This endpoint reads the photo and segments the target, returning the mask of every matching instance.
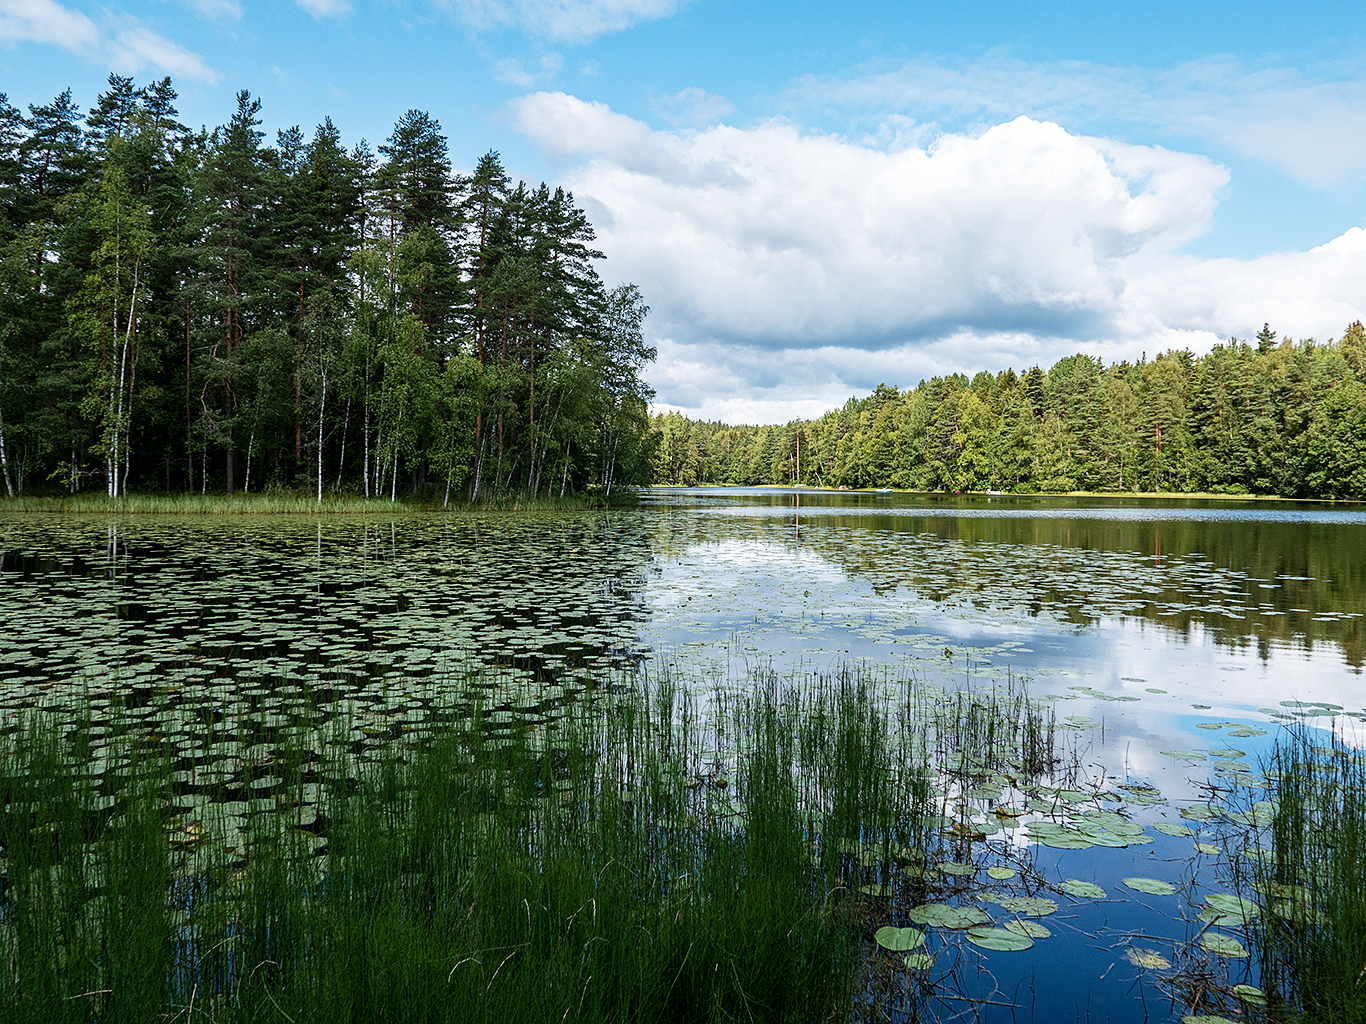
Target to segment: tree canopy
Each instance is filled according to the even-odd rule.
[[[20,111],[0,93],[0,472],[8,495],[34,489],[228,492],[288,488],[395,496],[422,490],[449,496],[605,488],[649,480],[648,388],[639,373],[654,354],[643,342],[644,301],[634,284],[608,288],[600,278],[592,224],[565,190],[513,182],[492,151],[468,175],[454,171],[440,123],[426,111],[408,110],[376,153],[364,141],[348,151],[330,118],[308,133],[296,126],[265,139],[259,100],[242,90],[225,125],[194,133],[178,122],[170,78],[138,88],[131,78],[111,74],[107,90],[84,115],[66,91],[49,104]]]
[[[1060,360],[1052,368],[931,378],[907,390],[881,385],[871,395],[817,419],[778,426],[735,426],[690,420],[676,412],[654,416],[656,483],[890,487],[920,490],[1041,492],[1090,491],[1196,492],[1366,499],[1366,328],[1354,321],[1337,341],[1279,339],[1266,325],[1253,344],[1231,339],[1198,358],[1188,351],[1169,351],[1151,360],[1110,364],[1080,353]]]

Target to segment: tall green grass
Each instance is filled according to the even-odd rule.
[[[1327,737],[1300,727],[1278,742],[1264,765],[1270,785],[1269,799],[1251,810],[1251,823],[1267,842],[1240,859],[1241,878],[1256,894],[1264,911],[1251,922],[1254,947],[1273,1018],[1340,1024],[1366,1020],[1366,756],[1337,735]]]
[[[667,680],[605,687],[556,711],[482,706],[473,686],[399,741],[376,747],[357,741],[351,721],[307,717],[233,737],[209,722],[188,743],[149,726],[118,734],[93,721],[32,714],[0,736],[0,842],[6,857],[0,915],[0,1018],[17,1021],[564,1022],[818,1021],[851,1019],[863,988],[874,891],[918,902],[943,823],[928,759],[951,701],[846,670],[792,681],[764,672],[700,700]],[[978,715],[1015,713],[1015,702],[980,696]]]

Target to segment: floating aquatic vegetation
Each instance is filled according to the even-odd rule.
[[[984,949],[1003,952],[1022,951],[1033,947],[1034,941],[1029,935],[1004,928],[979,927],[969,927],[965,934],[966,941]]]
[[[1129,947],[1124,953],[1126,959],[1136,966],[1146,970],[1166,970],[1172,966],[1168,959],[1155,951],[1136,947]]]
[[[1161,880],[1141,877],[1126,877],[1121,880],[1125,886],[1136,891],[1151,895],[1173,895],[1177,890],[1177,886]]]

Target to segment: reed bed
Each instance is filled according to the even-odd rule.
[[[162,494],[136,494],[112,499],[98,493],[59,496],[25,495],[0,499],[0,513],[30,513],[200,515],[293,514],[302,515],[391,514],[397,511],[580,511],[585,509],[631,507],[638,504],[638,495],[630,490],[607,496],[591,493],[567,497],[535,496],[512,492],[472,501],[454,500],[445,505],[440,496],[426,493],[391,501],[387,498],[366,498],[356,495],[325,494],[320,502],[315,495],[291,491],[228,495]]]
[[[1345,1024],[1366,1020],[1366,756],[1338,734],[1327,735],[1301,727],[1286,732],[1263,764],[1270,789],[1241,816],[1251,841],[1237,862],[1237,878],[1261,909],[1248,920],[1270,1019]]]
[[[928,705],[921,690],[849,669],[790,681],[763,672],[700,701],[668,680],[606,686],[553,711],[486,706],[471,686],[403,735],[367,744],[344,716],[304,715],[233,735],[210,720],[187,743],[159,732],[154,715],[123,731],[85,717],[32,713],[0,735],[0,839],[5,855],[0,919],[0,1016],[13,1021],[320,1021],[816,1021],[851,1019],[868,994],[869,890],[917,901],[926,892],[925,866],[944,836],[942,776],[930,763],[950,700]],[[993,733],[992,759],[1027,734],[1037,746],[1041,722],[1027,717]],[[1015,698],[984,695],[976,714],[1014,715]],[[959,758],[960,777],[984,770]]]

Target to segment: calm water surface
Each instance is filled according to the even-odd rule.
[[[1179,813],[1211,798],[1230,799],[1284,723],[1299,721],[1352,734],[1366,714],[1366,512],[1347,506],[809,492],[657,489],[628,512],[497,516],[397,514],[391,517],[155,517],[0,516],[0,713],[95,700],[97,706],[229,706],[242,715],[275,715],[300,705],[306,689],[333,686],[376,717],[419,713],[451,671],[481,669],[512,706],[547,708],[605,670],[644,662],[670,669],[701,687],[740,685],[748,666],[804,671],[859,661],[938,687],[1025,682],[1034,695],[1054,702],[1072,754],[1117,806],[1125,785],[1150,786],[1157,795],[1126,800],[1119,809],[1135,822],[1206,826]],[[1093,879],[1112,898],[1079,902],[1046,919],[1055,936],[1024,952],[981,957],[969,984],[979,995],[997,986],[1038,1019],[1169,1020],[1181,1017],[1145,972],[1121,956],[1130,944],[1160,949],[1198,929],[1188,896],[1142,896],[1121,884],[1128,875],[1192,881],[1191,894],[1220,887],[1218,858],[1193,846],[1215,835],[1173,836],[1149,829],[1151,842],[1122,849],[1060,850],[1030,844],[1020,832],[1002,834],[1047,877]]]

